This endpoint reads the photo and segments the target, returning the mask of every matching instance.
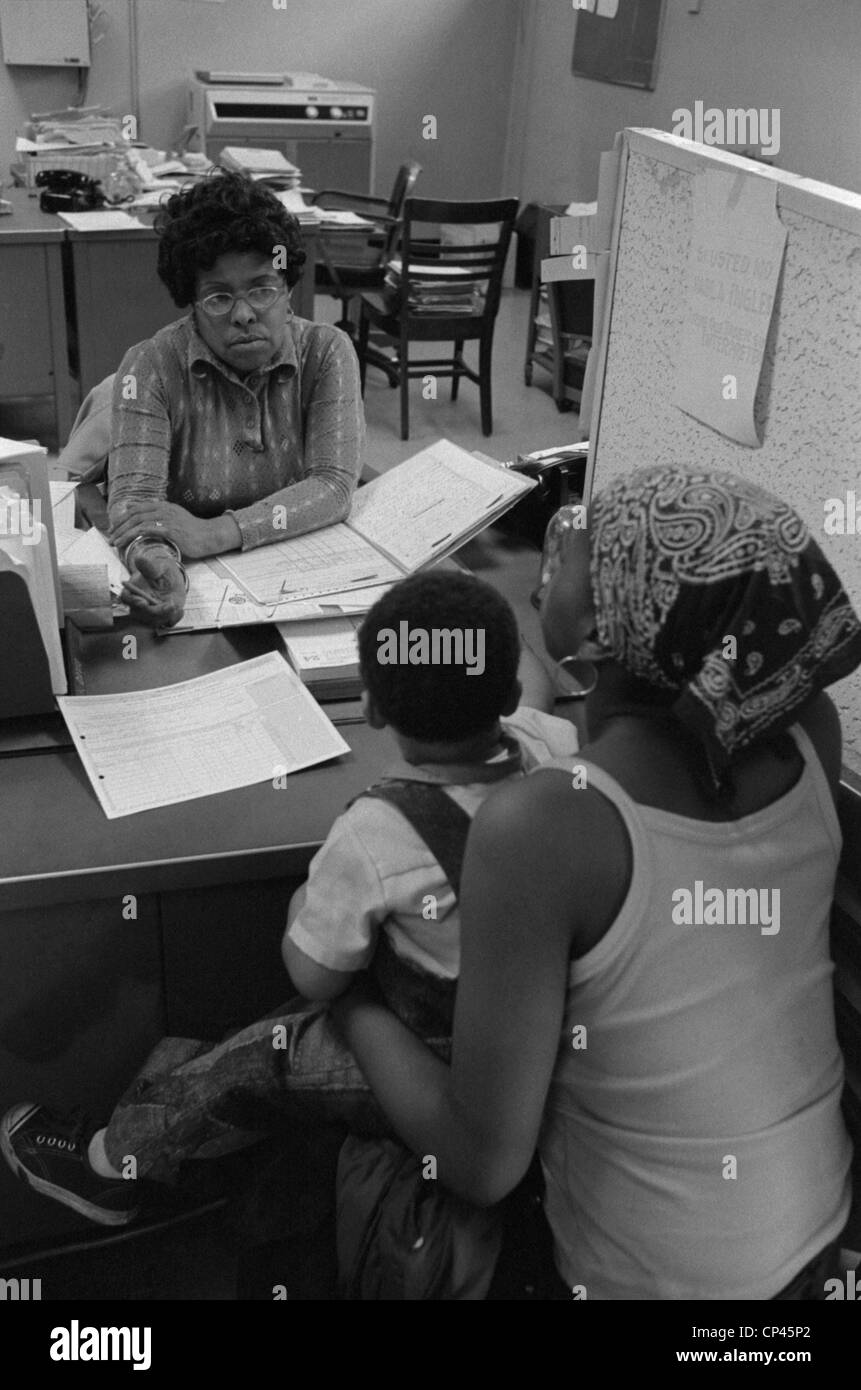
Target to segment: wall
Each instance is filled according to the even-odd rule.
[[[9,164],[13,156],[15,135],[29,118],[31,112],[62,108],[78,101],[76,73],[64,70],[32,67],[8,67],[0,61],[0,182],[7,180]],[[131,85],[129,58],[128,0],[97,0],[106,17],[99,27],[104,29],[104,37],[93,49],[93,61],[85,104],[106,103],[122,114],[129,111]]]
[[[255,71],[303,70],[362,83],[378,91],[376,191],[388,193],[399,163],[411,156],[424,165],[420,193],[451,198],[498,196],[501,190],[517,20],[522,0],[434,0],[428,5],[409,0],[288,0],[286,9],[275,9],[271,0],[137,0],[141,137],[161,148],[175,140],[185,123],[185,78],[195,68]],[[88,101],[110,101],[121,114],[132,111],[129,65],[129,0],[99,0],[108,21],[108,35],[96,48]],[[0,139],[10,148],[14,130],[32,109],[46,109],[75,100],[74,75],[27,69],[11,70],[0,64]],[[428,113],[437,117],[438,140],[422,139],[422,117]],[[0,168],[8,167],[5,147]]]
[[[562,202],[595,199],[599,153],[611,147],[615,133],[626,125],[672,129],[672,111],[701,99],[707,107],[779,107],[781,147],[776,159],[778,167],[854,190],[861,190],[861,86],[858,55],[861,50],[861,5],[851,0],[703,0],[700,14],[688,14],[688,0],[666,0],[656,88],[652,93],[576,77],[570,72],[576,19],[572,4],[554,0],[525,0],[526,16],[518,37],[515,69],[520,75],[513,101],[522,113],[507,152],[507,180],[524,201]]]

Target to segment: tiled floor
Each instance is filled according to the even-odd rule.
[[[368,369],[364,410],[368,430],[366,455],[369,463],[381,469],[402,461],[442,436],[470,450],[477,449],[503,461],[519,453],[574,441],[578,438],[578,420],[575,412],[559,413],[549,393],[550,375],[536,367],[533,386],[525,387],[523,375],[530,294],[524,290],[506,290],[503,295],[494,338],[493,377],[493,434],[486,439],[481,433],[478,387],[462,380],[458,402],[449,401],[450,382],[440,380],[438,400],[424,400],[421,379],[410,383],[410,440],[400,440],[399,392],[390,388],[382,371]],[[336,301],[317,298],[318,316],[333,322]],[[450,344],[441,351],[436,344],[418,344],[415,357],[442,356]],[[477,367],[477,347],[466,352],[467,363]]]

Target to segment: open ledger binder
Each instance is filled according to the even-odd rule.
[[[495,521],[535,485],[534,481],[481,459],[443,439],[356,491],[349,520],[289,540],[189,566],[190,588],[184,621],[174,630],[255,622],[301,620],[365,612],[385,588],[417,570],[440,561]]]
[[[45,451],[39,447],[0,438],[0,719],[54,712],[54,695],[66,693],[67,687],[59,630],[63,619],[53,530],[51,500]]]

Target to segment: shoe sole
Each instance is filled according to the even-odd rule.
[[[71,1191],[57,1186],[31,1173],[17,1156],[11,1143],[12,1134],[40,1107],[33,1105],[24,1105],[16,1108],[3,1117],[0,1133],[0,1151],[16,1177],[39,1194],[52,1199],[72,1209],[95,1223],[106,1226],[120,1226],[130,1224],[138,1214],[137,1209],[127,1212],[111,1212],[96,1206]]]

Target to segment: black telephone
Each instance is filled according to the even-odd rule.
[[[40,196],[40,207],[43,212],[86,211],[104,206],[105,199],[101,183],[82,173],[66,169],[47,169],[36,174],[36,186],[42,189]]]

